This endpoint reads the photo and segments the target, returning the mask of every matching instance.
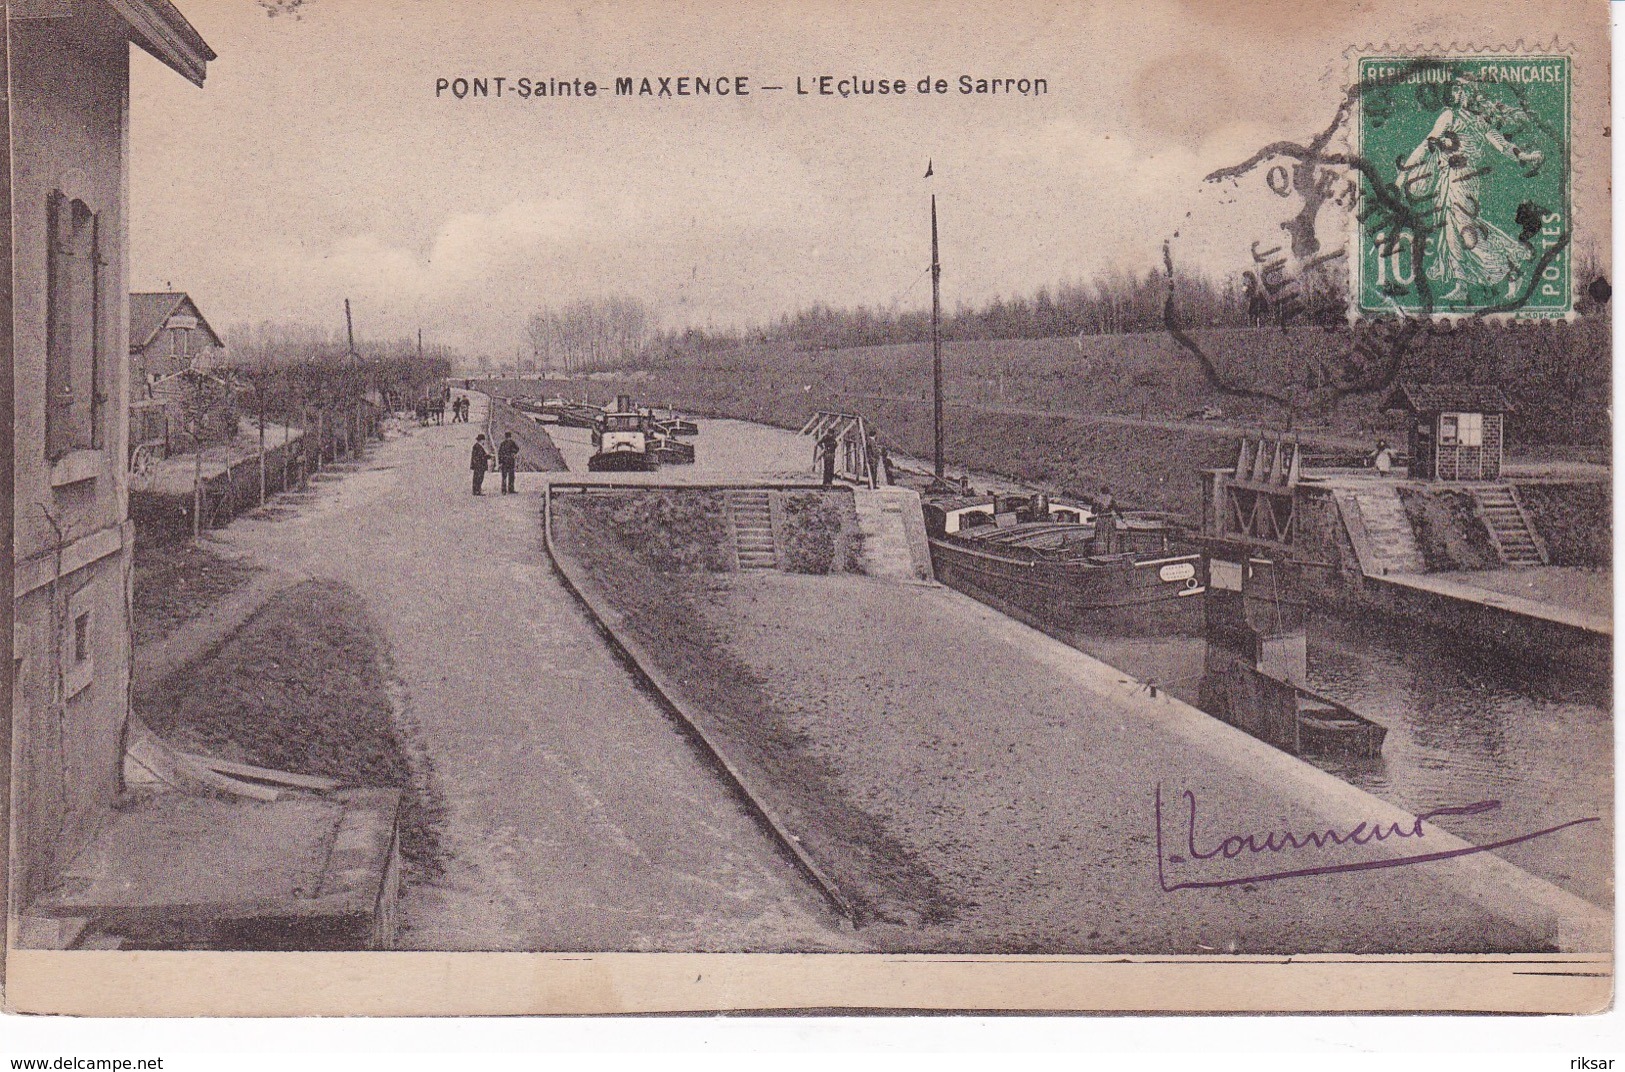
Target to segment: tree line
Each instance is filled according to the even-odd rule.
[[[1054,338],[1167,331],[1170,306],[1184,329],[1255,328],[1286,325],[1336,327],[1346,322],[1345,282],[1323,267],[1299,282],[1290,306],[1271,298],[1262,282],[1251,272],[1218,281],[1192,274],[1175,276],[1172,293],[1164,271],[1114,269],[1085,282],[1063,282],[1023,296],[997,297],[978,305],[961,304],[942,318],[941,335],[947,341]],[[649,357],[654,360],[735,349],[748,344],[780,344],[792,350],[813,351],[927,342],[931,336],[929,310],[862,306],[847,308],[818,303],[755,328],[681,329],[658,334],[650,342]],[[1608,299],[1597,300],[1595,282],[1603,279],[1597,258],[1582,254],[1574,265],[1577,311],[1582,317],[1599,313]]]
[[[626,367],[643,358],[653,333],[653,317],[645,304],[637,299],[613,294],[605,298],[580,300],[558,307],[545,307],[532,314],[526,325],[526,336],[531,352],[530,357],[519,359],[520,372],[551,370],[573,373]]]
[[[360,341],[352,354],[343,334],[299,323],[267,322],[255,325],[237,325],[224,332],[229,360],[221,373],[240,382],[245,392],[258,398],[246,400],[252,413],[262,405],[268,416],[296,418],[315,408],[330,411],[354,408],[359,401],[392,409],[406,408],[419,398],[435,397],[460,361],[455,350],[438,344],[420,347],[414,338]]]

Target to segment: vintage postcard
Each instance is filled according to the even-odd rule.
[[[6,18],[11,592],[6,1001],[12,1011],[126,1015],[483,1014],[799,1010],[1217,1012],[1598,1012],[1614,1000],[1610,62],[1607,5],[1597,0],[1055,3],[555,3],[550,0],[8,0]]]

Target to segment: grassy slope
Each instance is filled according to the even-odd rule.
[[[222,557],[205,548],[188,544],[150,546],[138,543],[135,551],[133,619],[134,641],[138,647],[164,638],[183,625],[241,588],[258,572],[256,568],[241,561]]]
[[[1545,540],[1554,565],[1599,568],[1610,568],[1612,560],[1612,488],[1604,483],[1569,484],[1555,483],[1520,483],[1519,495],[1536,528]]]
[[[505,433],[511,431],[520,445],[517,472],[567,472],[568,466],[549,435],[532,420],[507,406],[495,403],[491,413],[491,439],[499,444]]]
[[[922,457],[931,454],[930,346],[909,344],[807,354],[764,344],[736,354],[699,357],[658,369],[563,383],[510,382],[513,393],[562,393],[602,400],[621,391],[643,402],[797,428],[817,408],[861,412],[878,428],[885,443]],[[1164,332],[1141,335],[945,344],[945,394],[949,400],[1152,418],[1181,417],[1210,405],[1222,408],[1229,423],[1284,427],[1286,413],[1270,403],[1234,399],[1210,388],[1195,361]],[[1195,513],[1198,469],[1230,461],[1232,431],[1216,424],[1211,430],[1142,428],[968,411],[949,406],[945,433],[947,454],[955,462],[1076,494],[1109,484],[1125,505]],[[1603,446],[1609,443],[1610,348],[1605,317],[1568,324],[1531,324],[1508,330],[1472,325],[1448,336],[1425,336],[1408,355],[1405,377],[1423,380],[1502,383],[1518,409],[1510,425],[1510,450],[1532,443]],[[1303,379],[1308,368],[1341,360],[1355,340],[1349,331],[1222,329],[1194,333],[1227,374],[1270,386]],[[1373,428],[1394,423],[1378,411],[1379,395],[1348,397],[1315,426],[1325,433],[1371,439]]]
[[[335,778],[350,786],[402,787],[401,846],[411,877],[422,879],[438,874],[440,868],[434,830],[440,809],[424,765],[413,762],[397,732],[386,687],[385,648],[357,595],[341,583],[310,581],[287,590],[268,603],[208,660],[175,673],[138,714],[150,727],[177,746],[276,769]]]
[[[944,343],[945,394],[950,400],[1023,405],[1147,417],[1181,416],[1215,404],[1234,419],[1284,425],[1286,413],[1272,403],[1229,397],[1207,384],[1195,359],[1164,332],[1133,335]],[[1608,319],[1590,317],[1572,324],[1538,323],[1503,329],[1468,324],[1449,335],[1424,335],[1407,353],[1402,378],[1442,382],[1489,382],[1503,385],[1519,411],[1513,426],[1515,443],[1603,444],[1609,441],[1607,414],[1612,369]],[[843,397],[882,394],[926,400],[931,380],[930,345],[910,344],[810,353],[764,343],[731,354],[695,356],[624,380],[623,388],[641,401],[788,424]],[[1360,337],[1346,330],[1214,329],[1191,333],[1230,379],[1272,389],[1303,383],[1319,369],[1341,367]],[[1316,421],[1329,432],[1360,435],[1386,420],[1378,411],[1381,395],[1350,396]],[[603,380],[574,386],[601,400],[622,388]]]

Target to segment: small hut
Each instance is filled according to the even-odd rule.
[[[1492,481],[1500,478],[1504,448],[1504,416],[1514,410],[1499,386],[1402,383],[1396,386],[1383,403],[1384,412],[1403,411],[1410,414],[1409,430],[1410,478],[1447,481]]]

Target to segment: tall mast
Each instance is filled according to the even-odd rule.
[[[942,361],[940,331],[940,277],[941,269],[939,261],[936,201],[934,192],[931,197],[932,279],[932,326],[934,433],[934,472],[937,480],[942,480],[944,473],[942,381]]]

